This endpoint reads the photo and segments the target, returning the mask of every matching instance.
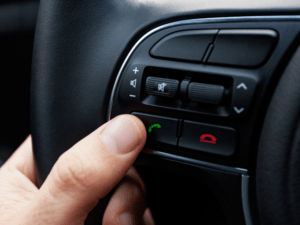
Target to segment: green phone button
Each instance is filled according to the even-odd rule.
[[[156,127],[157,128],[161,128],[161,125],[159,124],[154,124],[150,126],[148,130],[150,134],[151,131],[152,133],[152,129]]]

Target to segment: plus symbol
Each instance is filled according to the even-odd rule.
[[[135,74],[139,72],[139,71],[136,66],[135,69],[133,71]]]

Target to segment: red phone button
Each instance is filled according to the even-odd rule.
[[[180,150],[188,152],[199,153],[203,152],[204,153],[208,153],[216,155],[225,156],[231,156],[235,153],[236,149],[237,139],[238,139],[236,130],[232,128],[208,124],[201,123],[193,121],[185,120],[183,127],[182,136],[179,140],[179,144],[178,145]]]
[[[216,137],[210,134],[204,134],[200,136],[200,141],[203,142],[214,144],[216,144],[216,139],[217,141]]]

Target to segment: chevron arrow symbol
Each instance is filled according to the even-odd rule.
[[[242,83],[238,85],[237,88],[237,89],[244,88],[242,89],[247,90],[248,89],[246,85],[243,83]]]
[[[244,111],[244,108],[237,109],[239,108],[235,107],[234,106],[234,110],[235,110],[237,114],[239,114]]]

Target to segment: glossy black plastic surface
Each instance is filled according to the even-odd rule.
[[[201,62],[204,57],[209,45],[213,43],[215,37],[218,31],[219,30],[205,30],[183,31],[177,32],[169,35],[165,37],[156,44],[153,47],[150,52],[151,56],[161,58],[165,58],[181,60],[186,61],[196,61]]]
[[[225,219],[221,219],[224,225],[245,225],[245,222],[243,214],[241,194],[241,175],[233,173],[225,172],[205,167],[192,165],[189,163],[181,163],[175,159],[169,159],[165,157],[159,157],[149,154],[141,153],[137,160],[136,164],[139,166],[143,166],[158,169],[164,171],[171,172],[175,174],[183,175],[187,177],[195,179],[199,182],[203,182],[214,194],[218,200],[224,213]],[[193,202],[193,198],[191,198],[187,201],[192,204],[195,210],[192,217],[195,218],[195,211],[201,208],[201,202]],[[188,217],[188,213],[185,213],[185,208],[189,208],[191,206],[179,205],[179,211]],[[187,224],[196,224],[202,219],[198,217],[198,220],[190,221],[192,220],[186,218]],[[155,181],[156,183],[152,184],[161,188],[159,181]],[[166,222],[170,218],[163,217]],[[157,202],[152,207],[157,207]],[[189,192],[184,196],[190,196]],[[191,186],[190,191],[192,192],[193,188]],[[174,222],[174,218],[169,220]],[[150,203],[152,203],[150,198]]]
[[[273,30],[263,30],[251,29],[247,30],[239,29],[233,30],[227,29],[229,30],[223,29],[225,30],[220,30],[218,34],[214,43],[214,48],[207,62],[209,63],[245,67],[252,67],[259,66],[268,59],[267,58],[275,47],[277,40],[277,33]]]

